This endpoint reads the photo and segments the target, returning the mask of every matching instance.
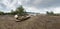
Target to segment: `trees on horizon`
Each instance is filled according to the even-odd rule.
[[[7,15],[5,14],[11,15],[20,14],[18,15],[23,15],[27,14],[22,5],[18,7],[17,7],[15,11],[11,10],[11,12],[7,13],[1,12],[0,10],[0,15]]]

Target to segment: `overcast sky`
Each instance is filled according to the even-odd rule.
[[[23,5],[23,6],[27,12],[34,12],[41,13],[45,13],[47,11],[53,11],[55,13],[60,13],[60,0],[0,0],[0,9],[1,11],[8,12],[12,10],[12,9],[15,10],[17,6],[18,8],[19,5]]]

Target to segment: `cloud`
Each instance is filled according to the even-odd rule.
[[[56,12],[60,12],[59,9],[60,8],[60,0],[29,0],[28,2],[24,0],[24,1],[21,2],[23,6],[24,5],[25,7],[28,7],[31,8],[31,10],[33,11],[33,7],[34,7],[34,10],[36,9],[36,10],[38,10],[37,12],[40,10],[40,12],[52,11],[56,13]],[[26,2],[26,3],[25,3]],[[32,7],[32,8],[31,7]],[[30,9],[29,9],[30,10]]]
[[[0,0],[0,9],[7,11],[11,11],[9,10],[14,9],[15,11],[16,7],[20,6],[18,5],[23,5],[26,11],[29,12],[34,12],[45,13],[47,11],[51,11],[56,12],[54,13],[60,12],[60,11],[58,11],[60,7],[60,0]]]
[[[23,2],[22,0],[22,4],[28,6],[33,6],[39,8],[47,8],[50,7],[48,8],[53,7],[59,7],[60,5],[60,0],[29,0],[28,2],[24,0]]]
[[[5,12],[9,11],[10,12],[13,8],[15,11],[16,7],[17,7],[22,4],[16,0],[1,0],[0,3],[0,9],[4,11]]]

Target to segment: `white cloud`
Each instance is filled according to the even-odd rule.
[[[1,8],[5,11],[3,12],[11,11],[11,9],[15,10],[16,8],[17,7],[22,4],[21,3],[19,0],[3,0],[0,2],[1,4],[0,5],[3,4],[5,6],[7,7],[5,7],[1,6]]]
[[[27,12],[37,12],[35,13],[40,12],[37,8],[33,7],[24,7]]]
[[[60,7],[56,7],[55,9],[54,7],[54,12],[56,13],[60,13]]]
[[[60,12],[60,0],[1,0],[0,3],[2,3],[4,6],[6,6],[6,9],[5,9],[5,7],[2,7],[2,6],[0,8],[3,8],[5,12],[7,11],[10,11],[11,9],[14,9],[15,11],[16,7],[18,7],[19,5],[23,5],[25,9],[27,12],[29,11],[29,12],[38,12],[38,13],[45,13],[46,11],[52,11],[56,13],[59,13]],[[7,10],[5,11],[5,10]],[[0,4],[1,5],[1,4]]]

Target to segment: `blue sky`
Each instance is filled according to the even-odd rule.
[[[0,11],[9,12],[13,9],[14,11],[16,8],[17,7],[20,5],[24,5],[23,6],[27,12],[32,12],[41,13],[45,13],[46,11],[50,11],[48,12],[53,11],[55,13],[60,13],[60,0],[0,0]]]

